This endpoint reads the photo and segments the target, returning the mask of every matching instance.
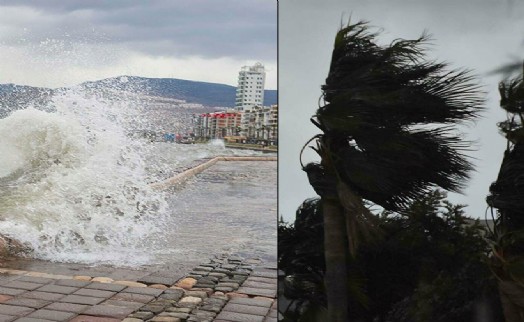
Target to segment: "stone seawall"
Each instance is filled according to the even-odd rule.
[[[186,180],[207,169],[219,161],[277,161],[277,157],[267,156],[268,157],[260,156],[219,156],[205,161],[198,165],[184,171],[174,176],[163,181],[158,182],[150,184],[151,188],[160,190],[165,189],[177,184],[181,183]]]

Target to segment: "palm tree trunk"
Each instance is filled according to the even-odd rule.
[[[328,321],[333,322],[348,322],[348,292],[347,288],[348,284],[347,263],[347,244],[346,227],[343,209],[338,200],[334,199],[322,198],[322,202],[324,222],[324,251],[325,255],[326,271],[324,279],[328,306]]]
[[[498,287],[499,285],[499,292],[504,315],[507,322],[524,322],[524,288],[518,285],[513,281],[500,281]]]

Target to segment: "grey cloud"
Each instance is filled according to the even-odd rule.
[[[0,2],[0,9],[10,7],[11,10],[32,10],[37,12],[30,20],[17,23],[18,28],[26,27],[28,31],[23,35],[26,42],[36,42],[49,38],[101,43],[107,42],[124,45],[150,55],[199,56],[206,58],[231,57],[236,59],[269,60],[276,61],[276,41],[277,37],[276,2],[256,0],[248,1],[233,0],[229,1],[125,1],[23,1],[5,0]],[[20,34],[0,35],[0,40],[8,44],[15,44],[20,41]]]

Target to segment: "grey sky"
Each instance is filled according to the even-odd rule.
[[[277,13],[275,0],[229,0],[225,1],[199,0],[192,1],[168,0],[140,1],[136,0],[96,1],[73,0],[63,1],[0,0],[0,83],[12,83],[54,87],[74,84],[84,81],[125,74],[153,77],[168,77],[215,82],[235,85],[239,69],[244,65],[260,61],[267,67],[266,89],[276,89]]]
[[[468,140],[476,140],[475,151],[471,153],[477,171],[473,174],[463,195],[450,194],[450,201],[469,205],[466,209],[468,215],[483,218],[486,206],[485,199],[490,185],[497,175],[505,146],[505,141],[498,133],[496,123],[505,119],[505,115],[498,106],[498,82],[502,79],[502,75],[489,75],[488,71],[522,58],[524,34],[524,3],[516,1],[477,0],[447,1],[335,0],[321,1],[311,0],[284,0],[279,2],[279,131],[280,135],[279,174],[279,211],[288,222],[294,219],[296,209],[304,199],[316,196],[309,186],[305,173],[300,170],[299,153],[304,143],[319,131],[308,121],[316,109],[321,92],[320,87],[324,82],[328,71],[334,36],[341,24],[351,16],[351,21],[366,20],[373,26],[384,29],[379,39],[384,45],[397,38],[414,39],[426,31],[433,36],[428,53],[428,58],[448,62],[452,68],[470,68],[478,76],[487,94],[487,110],[480,121],[465,129]],[[307,149],[305,160],[317,160],[315,153]]]

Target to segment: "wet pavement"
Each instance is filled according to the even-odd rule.
[[[181,275],[176,272],[149,272],[126,269],[115,269],[104,272],[102,268],[61,267],[51,273],[10,269],[0,269],[0,321],[118,321],[135,322],[144,321],[243,322],[270,322],[277,321],[277,278],[276,263],[265,262],[259,258],[251,258],[245,259],[237,255],[222,255],[216,256],[192,269],[189,273]],[[93,274],[97,275],[64,275],[72,271],[83,274]],[[52,266],[42,265],[47,271]],[[105,272],[107,276],[99,276]]]

